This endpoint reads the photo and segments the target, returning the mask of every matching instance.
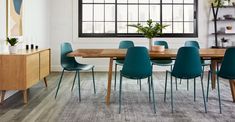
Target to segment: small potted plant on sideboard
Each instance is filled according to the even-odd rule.
[[[9,52],[12,53],[16,53],[17,51],[17,47],[18,39],[16,38],[7,38],[6,42],[7,40],[7,44],[8,42],[10,44],[9,48]]]

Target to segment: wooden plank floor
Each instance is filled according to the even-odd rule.
[[[221,85],[222,109],[223,113],[219,114],[217,95],[217,91],[210,90],[210,95],[208,104],[208,114],[204,113],[200,82],[198,77],[197,82],[197,99],[195,103],[193,100],[193,82],[190,82],[190,90],[186,91],[186,81],[182,81],[181,86],[178,82],[179,91],[174,90],[174,114],[171,113],[170,98],[170,91],[168,88],[167,97],[167,101],[165,104],[163,100],[164,86],[164,81],[165,77],[164,73],[157,72],[154,76],[154,81],[157,113],[154,115],[151,104],[148,101],[148,88],[146,80],[142,80],[142,90],[141,92],[135,80],[124,79],[123,83],[123,101],[121,114],[118,114],[118,90],[114,91],[112,86],[111,104],[108,108],[105,104],[107,73],[95,73],[97,93],[95,96],[93,93],[92,78],[90,73],[81,73],[81,81],[82,79],[81,87],[82,101],[78,102],[78,93],[77,84],[73,91],[71,92],[72,81],[74,77],[74,73],[65,73],[65,75],[56,101],[54,98],[56,87],[60,74],[61,73],[52,73],[48,78],[48,88],[45,88],[43,82],[41,82],[34,86],[29,91],[29,102],[26,106],[23,103],[22,93],[19,92],[6,100],[0,106],[0,122],[21,122],[19,121],[32,122],[34,121],[43,122],[47,121],[52,122],[64,121],[79,122],[108,122],[112,121],[119,122],[140,122],[144,121],[148,122],[155,121],[189,122],[193,121],[197,122],[218,121],[218,122],[225,121],[235,121],[235,103],[232,102],[229,84],[229,82],[224,80]],[[118,76],[117,89],[119,88],[119,78]],[[206,79],[204,79],[204,85],[206,89]]]

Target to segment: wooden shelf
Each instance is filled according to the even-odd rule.
[[[235,35],[235,33],[217,33],[217,35]],[[215,35],[215,33],[210,34],[213,35]]]

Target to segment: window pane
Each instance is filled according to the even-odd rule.
[[[127,0],[117,0],[117,3],[127,3]]]
[[[147,5],[139,5],[139,21],[147,21],[149,18],[149,12],[148,9],[149,11],[149,6]]]
[[[115,0],[105,0],[105,3],[115,3]]]
[[[173,3],[183,3],[183,0],[173,0]]]
[[[105,22],[105,33],[115,33],[115,22]]]
[[[94,33],[104,33],[104,23],[102,22],[95,22],[94,25]]]
[[[172,23],[170,22],[163,22],[163,25],[169,25],[164,29],[161,31],[164,33],[172,33]]]
[[[93,13],[92,9],[92,5],[83,5],[83,15],[82,13],[83,19],[82,17],[83,21],[92,21],[92,13]]]
[[[139,0],[139,3],[149,3],[149,0]]]
[[[150,8],[150,18],[155,21],[160,21],[160,5],[151,5]]]
[[[115,21],[115,6],[113,5],[105,5],[105,21]]]
[[[173,20],[176,21],[183,21],[183,5],[174,5],[173,8],[173,13],[174,17]]]
[[[94,3],[104,3],[104,0],[94,0]]]
[[[194,33],[194,26],[193,22],[185,22],[184,25],[184,33]]]
[[[138,21],[138,11],[137,13],[138,9],[138,6],[136,5],[129,5],[128,8],[128,21]]]
[[[128,0],[128,3],[138,3],[138,0]]]
[[[93,0],[84,0],[81,2],[86,3],[93,3]]]
[[[194,3],[194,0],[184,0],[184,3]]]
[[[172,0],[162,0],[162,3],[172,3]]]
[[[104,5],[94,5],[94,21],[104,21]]]
[[[160,3],[160,0],[150,0],[150,3]]]
[[[183,22],[174,22],[173,25],[173,33],[183,33]]]
[[[85,33],[93,33],[92,30],[92,22],[85,22],[81,23],[83,24],[82,28],[82,32]]]
[[[172,21],[172,5],[165,5],[161,6],[163,7],[163,12],[162,10],[163,18],[162,20],[165,21]]]
[[[133,27],[128,26],[128,33],[137,33],[137,29]],[[137,22],[129,22],[128,25],[132,25],[135,24],[135,25],[139,23]]]
[[[117,30],[118,32],[116,33],[127,33],[127,22],[118,22],[117,25]]]
[[[184,17],[185,15],[184,20],[187,21],[193,21],[194,17],[194,9],[193,5],[185,5],[184,8]]]
[[[127,21],[127,5],[118,5],[117,8],[117,21]]]

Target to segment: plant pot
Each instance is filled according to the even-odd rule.
[[[149,51],[152,51],[152,39],[149,39]]]
[[[17,53],[17,46],[9,46],[9,53],[13,54],[16,53]]]

